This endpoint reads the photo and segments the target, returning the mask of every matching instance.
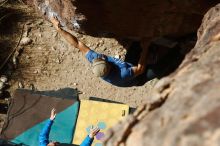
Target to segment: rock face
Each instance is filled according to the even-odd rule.
[[[194,32],[196,31],[200,24],[203,16],[206,11],[212,6],[217,3],[217,0],[210,1],[198,0],[190,1],[168,0],[156,0],[152,1],[140,0],[136,1],[130,0],[112,0],[108,1],[98,0],[93,1],[89,0],[26,0],[26,3],[30,4],[35,5],[38,11],[47,17],[53,15],[57,16],[60,21],[61,21],[63,26],[66,26],[70,29],[74,29],[82,33],[95,36],[108,36],[112,34],[116,37],[124,37],[137,39],[146,38],[153,38],[166,35],[178,36]]]
[[[141,146],[219,146],[220,142],[220,73],[220,25],[220,3],[214,7],[206,14],[198,31],[198,40],[196,45],[186,57],[178,69],[168,77],[164,78],[157,83],[155,90],[150,99],[146,98],[148,102],[138,109],[135,114],[130,116],[125,120],[120,122],[116,126],[109,130],[105,142],[105,146],[115,146],[119,145],[134,146],[134,145]]]

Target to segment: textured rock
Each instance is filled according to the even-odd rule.
[[[108,1],[98,0],[93,1],[89,0],[26,0],[26,3],[30,4],[34,4],[38,10],[46,17],[54,15],[61,21],[63,26],[66,26],[70,29],[74,29],[82,33],[85,33],[91,35],[105,36],[111,34],[117,37],[130,37],[138,39],[143,38],[153,38],[166,35],[178,36],[193,32],[195,32],[199,26],[202,18],[205,12],[212,6],[217,3],[217,0],[210,1],[198,0],[190,1],[168,0],[156,0],[152,1],[140,0],[136,1],[128,0],[112,0]]]
[[[24,46],[29,44],[33,41],[29,38],[27,37],[25,37],[21,39],[20,45]]]
[[[138,145],[136,146],[219,146],[220,142],[220,86],[220,43],[219,39],[220,27],[220,4],[210,10],[205,16],[201,26],[198,31],[198,40],[196,45],[186,57],[180,67],[173,73],[169,76],[159,81],[155,88],[155,91],[150,98],[150,102],[140,107],[136,113],[130,116],[125,120],[119,123],[114,128],[110,129],[104,145],[111,146],[123,145],[130,146]],[[128,128],[121,132],[117,132],[124,128]],[[122,139],[118,139],[119,136]]]

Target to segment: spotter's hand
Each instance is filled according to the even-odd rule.
[[[50,120],[54,121],[53,120],[55,119],[56,115],[56,109],[54,107],[51,111]]]
[[[91,138],[95,138],[93,137],[100,131],[99,127],[95,127],[91,126],[90,131],[89,137]]]

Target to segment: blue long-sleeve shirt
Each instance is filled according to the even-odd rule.
[[[49,142],[49,134],[51,129],[52,123],[53,125],[53,120],[48,120],[48,121],[43,128],[39,136],[39,146],[47,146],[47,145]]]
[[[47,145],[49,142],[49,135],[51,128],[51,127],[53,123],[53,122],[52,120],[48,120],[48,121],[43,128],[39,136],[39,146],[47,146]],[[94,139],[89,137],[88,135],[80,145],[81,146],[91,146],[92,143]]]
[[[81,146],[91,146],[94,139],[95,138],[90,138],[88,135],[80,145]]]

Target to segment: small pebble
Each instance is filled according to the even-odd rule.
[[[52,46],[51,49],[54,51],[56,51],[56,48]]]
[[[103,45],[104,41],[102,40],[100,40],[99,43],[101,45]]]
[[[32,73],[37,74],[38,72],[38,70],[36,70]]]
[[[22,82],[18,82],[18,88],[24,88],[24,86]]]
[[[6,83],[8,80],[6,76],[1,76],[0,81],[4,83]]]
[[[20,43],[20,45],[27,45],[31,43],[32,41],[30,38],[26,37],[22,38],[22,39]]]
[[[23,35],[23,36],[27,37],[28,35],[28,31],[25,31]]]
[[[124,49],[121,51],[126,54],[128,52],[126,51],[128,50]]]
[[[32,91],[36,90],[35,89],[35,86],[33,84],[29,84],[31,85],[29,86]]]
[[[29,57],[27,54],[26,59],[30,59],[30,55]]]
[[[58,58],[55,60],[57,61],[55,62],[60,64],[61,62],[62,61]]]
[[[1,91],[4,87],[5,86],[3,82],[0,81],[0,89]]]
[[[17,57],[15,56],[13,56],[12,61],[14,65],[17,65]]]

